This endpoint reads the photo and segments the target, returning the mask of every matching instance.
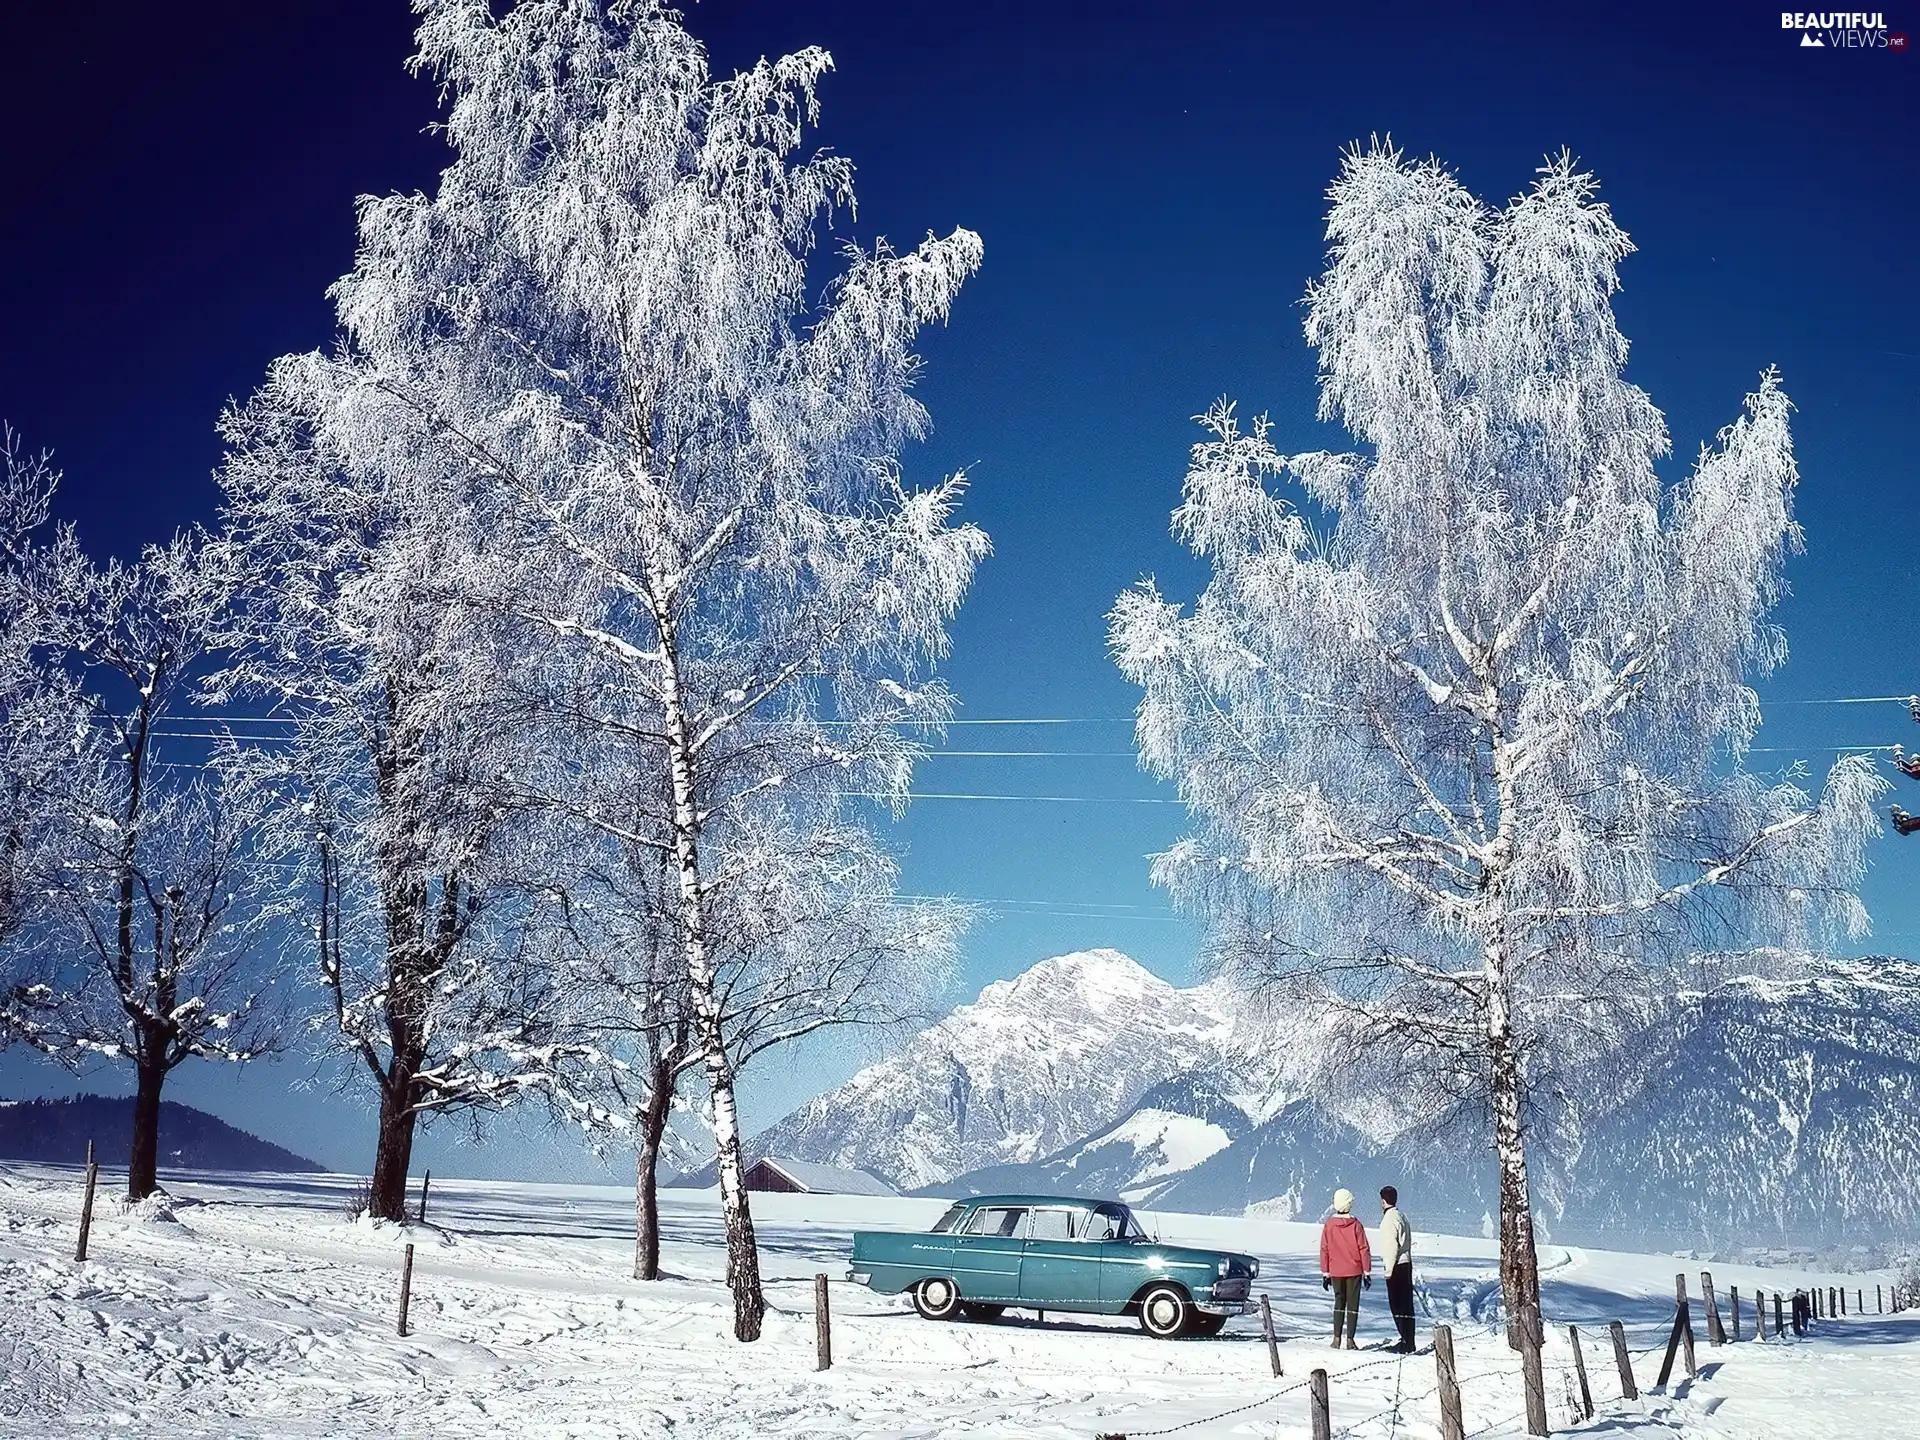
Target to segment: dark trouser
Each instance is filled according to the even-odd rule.
[[[1333,1308],[1333,1336],[1336,1341],[1342,1338],[1353,1340],[1356,1331],[1361,1285],[1360,1276],[1340,1276],[1332,1279]]]
[[[1388,1274],[1386,1280],[1387,1299],[1390,1312],[1398,1328],[1400,1345],[1404,1350],[1411,1351],[1415,1343],[1413,1284],[1411,1260],[1399,1262]]]

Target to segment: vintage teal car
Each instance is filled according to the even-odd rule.
[[[1148,1235],[1124,1203],[1034,1195],[988,1195],[957,1201],[925,1233],[855,1232],[849,1278],[883,1294],[909,1293],[920,1316],[930,1319],[996,1320],[1007,1308],[1136,1316],[1146,1333],[1160,1338],[1217,1334],[1230,1316],[1251,1310],[1251,1282],[1258,1274],[1258,1259],[1247,1254],[1164,1244]]]

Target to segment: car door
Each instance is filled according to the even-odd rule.
[[[1119,1311],[1146,1280],[1158,1272],[1152,1262],[1157,1256],[1157,1247],[1143,1243],[1135,1220],[1124,1206],[1103,1203],[1092,1212],[1089,1223],[1089,1239],[1102,1255],[1099,1281],[1102,1309],[1110,1313]]]
[[[976,1207],[964,1231],[954,1237],[953,1276],[965,1299],[1002,1303],[1018,1303],[1019,1280],[1029,1213],[1028,1206],[991,1204]]]
[[[1100,1299],[1101,1244],[1088,1236],[1087,1211],[1080,1207],[1036,1206],[1031,1211],[1020,1279],[1020,1300],[1037,1308],[1076,1309],[1097,1309]]]

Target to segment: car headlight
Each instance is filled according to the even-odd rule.
[[[1250,1274],[1250,1278],[1257,1278],[1260,1272],[1259,1261],[1255,1259],[1251,1261]]]

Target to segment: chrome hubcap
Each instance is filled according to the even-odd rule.
[[[928,1282],[924,1292],[926,1301],[929,1307],[936,1310],[945,1308],[951,1299],[949,1287],[942,1281]]]
[[[1149,1318],[1156,1329],[1168,1329],[1174,1324],[1178,1316],[1178,1307],[1170,1297],[1158,1296],[1149,1305]]]

